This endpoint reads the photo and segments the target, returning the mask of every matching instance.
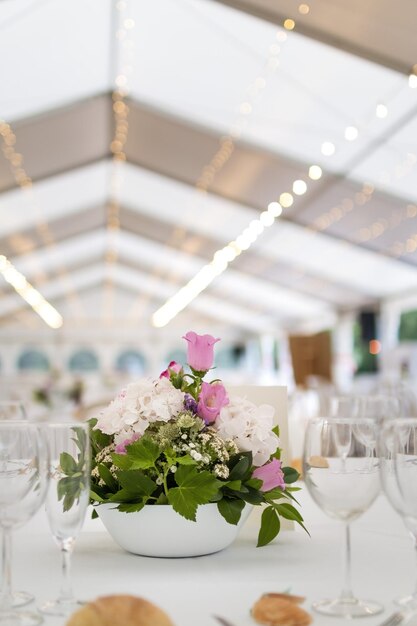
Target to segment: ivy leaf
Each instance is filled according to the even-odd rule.
[[[280,530],[280,521],[278,515],[276,511],[272,506],[268,506],[262,513],[261,523],[261,527],[259,532],[258,539],[257,547],[265,546],[273,540],[278,534]]]
[[[197,471],[193,466],[180,466],[175,474],[175,480],[178,486],[170,489],[168,492],[168,500],[176,512],[189,520],[196,521],[196,513],[198,505],[208,503],[218,493],[218,481],[212,474],[207,471]]]
[[[284,475],[284,479],[286,484],[290,484],[295,482],[299,479],[300,475],[298,471],[295,469],[291,467],[283,467],[282,470]]]
[[[139,470],[132,470],[128,471],[122,471],[118,473],[118,480],[124,489],[132,494],[132,499],[134,499],[138,496],[150,496],[156,490],[157,486],[155,482]]]
[[[245,506],[245,502],[243,500],[233,499],[226,499],[224,498],[217,503],[218,509],[220,513],[229,524],[237,525],[240,519],[243,510]]]

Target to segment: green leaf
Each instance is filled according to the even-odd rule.
[[[286,497],[286,492],[282,489],[278,487],[276,487],[267,492],[264,492],[264,494],[265,500],[270,501],[281,499]]]
[[[120,469],[124,470],[128,470],[131,468],[132,462],[131,458],[125,454],[120,454],[112,453],[111,456],[113,464],[117,466]]]
[[[280,530],[280,521],[276,511],[273,507],[269,506],[263,511],[261,521],[261,526],[258,537],[257,547],[265,546],[273,540],[278,534]]]
[[[249,487],[246,492],[235,492],[237,496],[246,502],[255,505],[259,505],[265,501],[263,492],[253,489]]]
[[[299,479],[300,475],[298,471],[291,467],[285,467],[281,469],[283,470],[284,478],[286,484],[290,484],[295,482]]]
[[[132,501],[132,500],[136,500],[138,499],[138,495],[134,493],[127,489],[122,489],[111,495],[108,499],[109,502],[115,502],[119,503],[124,502],[128,503]]]
[[[226,482],[224,486],[233,491],[240,491],[242,486],[241,480],[232,480],[234,481],[230,481]]]
[[[217,503],[218,509],[220,513],[229,524],[237,525],[240,519],[243,510],[245,506],[245,502],[241,500],[235,499],[232,500],[224,498]]]
[[[250,477],[248,474],[252,466],[252,453],[241,453],[238,461],[233,467],[230,472],[229,476],[229,480],[243,480]]]
[[[131,470],[127,471],[122,471],[118,473],[118,479],[123,488],[130,492],[133,496],[144,496],[142,495],[150,496],[156,490],[157,486],[155,482],[139,470]]]
[[[177,457],[175,458],[175,462],[179,464],[180,465],[196,465],[196,462],[191,456],[187,455],[183,455],[185,456]]]
[[[160,454],[160,450],[159,445],[149,439],[142,437],[142,438],[126,447],[126,455],[131,461],[130,469],[147,469],[154,466],[156,461]]]
[[[101,478],[109,489],[113,492],[117,490],[118,489],[118,485],[116,480],[111,473],[109,469],[106,465],[102,464],[98,464],[98,471]]]
[[[94,491],[90,490],[90,500],[94,501],[95,502],[105,502],[106,500]]]
[[[299,512],[289,503],[283,503],[281,504],[276,504],[275,507],[279,514],[286,519],[295,521],[299,522],[303,522],[303,518]]]
[[[67,452],[62,452],[60,455],[60,466],[62,470],[65,474],[69,476],[75,473],[78,468],[77,463],[73,457]]]
[[[140,511],[144,506],[145,504],[142,500],[141,502],[131,503],[126,503],[120,504],[117,508],[118,511],[127,513],[136,512]]]
[[[164,505],[168,504],[168,499],[163,491],[158,497],[155,503],[157,505]]]
[[[99,517],[97,512],[95,508],[93,508],[91,516],[91,519],[97,519]]]
[[[250,478],[252,479],[247,480],[245,484],[249,487],[251,487],[254,489],[259,490],[262,485],[263,485],[263,481],[259,479],[255,478]]]
[[[173,506],[174,510],[187,519],[194,521],[196,520],[196,513],[198,505],[208,503],[211,499],[215,497],[218,491],[218,481],[209,471],[197,471],[193,466],[180,466],[174,476],[178,487],[171,488],[168,492],[168,501]]]

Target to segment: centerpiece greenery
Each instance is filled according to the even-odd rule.
[[[218,511],[228,523],[236,525],[246,504],[264,506],[257,546],[263,546],[270,542],[280,531],[280,517],[292,520],[304,527],[302,517],[292,503],[297,487],[291,486],[300,476],[292,467],[282,467],[278,428],[273,426],[274,408],[268,405],[257,406],[245,398],[229,396],[220,379],[204,381],[213,364],[213,348],[218,339],[188,331],[184,338],[188,346],[188,371],[174,361],[156,380],[142,379],[127,386],[96,419],[91,420],[92,471],[91,476],[91,503],[97,508],[103,503],[112,503],[123,513],[137,512],[147,505],[170,505],[176,512],[189,520],[195,521],[198,506],[216,502]]]

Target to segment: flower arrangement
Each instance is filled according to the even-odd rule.
[[[190,370],[187,374],[182,365],[172,361],[156,380],[142,379],[127,386],[96,419],[91,420],[92,467],[91,482],[91,503],[95,506],[105,503],[114,503],[118,510],[126,513],[139,511],[146,505],[171,505],[178,514],[195,522],[198,506],[216,502],[218,510],[228,523],[237,525],[245,505],[264,505],[257,546],[266,545],[279,533],[281,517],[293,520],[304,527],[301,515],[291,503],[296,487],[290,487],[299,477],[297,471],[289,467],[282,467],[280,444],[277,428],[273,428],[274,409],[268,405],[257,406],[244,398],[230,396],[219,378],[208,382],[203,380],[212,367],[214,346],[219,339],[189,331],[185,336],[188,348],[187,362]]]

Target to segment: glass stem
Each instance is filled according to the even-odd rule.
[[[61,549],[62,559],[62,579],[60,595],[59,600],[61,602],[72,602],[74,599],[72,586],[71,565],[71,560],[73,549],[73,542],[65,542]]]
[[[0,596],[0,613],[8,611],[12,608],[12,591],[11,584],[12,586],[11,575],[12,553],[12,541],[11,530],[7,528],[2,528],[2,547],[1,551],[2,555],[2,570]]]
[[[355,599],[352,592],[351,579],[351,551],[350,530],[350,526],[347,521],[344,525],[343,555],[343,585],[341,594],[340,599],[346,602],[351,602]]]
[[[413,533],[414,551],[414,552],[416,559],[416,565],[417,563],[417,535],[416,537]],[[413,594],[412,595],[413,599],[417,599],[417,575]]]

